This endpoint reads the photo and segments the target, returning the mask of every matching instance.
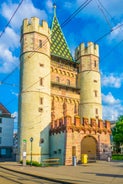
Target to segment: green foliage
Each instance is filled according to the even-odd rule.
[[[123,160],[123,155],[118,154],[120,155],[116,154],[114,155],[112,155],[112,160]]]
[[[30,161],[26,160],[26,164],[29,165],[40,167],[42,166],[42,163],[40,163],[36,161],[32,161],[32,165]],[[20,162],[21,163],[23,163],[22,159]]]
[[[118,145],[120,145],[120,143],[123,143],[123,116],[120,116],[117,121],[116,124],[117,125],[113,128],[112,132],[113,136],[113,141]]]

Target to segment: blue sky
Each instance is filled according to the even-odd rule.
[[[100,68],[102,80],[102,92],[103,114],[104,119],[112,120],[116,120],[118,116],[123,115],[123,72],[123,17],[122,0],[112,0],[108,1],[104,0],[92,0],[89,4],[74,17],[62,29],[72,54],[74,55],[74,51],[77,46],[82,42],[86,43],[90,41],[94,42],[99,44],[100,50]],[[2,83],[0,81],[0,101],[14,116],[18,117],[18,105],[19,83],[19,65],[20,43],[20,29],[22,22],[23,18],[30,18],[35,16],[40,18],[40,20],[45,19],[48,23],[50,27],[51,25],[53,14],[53,3],[55,2],[57,6],[57,17],[61,25],[82,3],[87,0],[54,0],[44,0],[40,1],[34,0],[24,0],[20,7],[0,38],[0,80]],[[4,29],[14,12],[20,2],[19,0],[7,0],[5,1],[1,0],[0,9],[0,33],[2,33]],[[14,122],[17,123],[17,117]],[[103,36],[108,32],[107,36]],[[104,39],[98,39],[102,37]]]

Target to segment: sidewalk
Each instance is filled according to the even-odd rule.
[[[23,166],[20,164],[16,162],[0,162],[0,167],[2,167],[10,170],[14,170],[15,172],[19,172],[24,173],[29,175],[34,176],[41,178],[52,179],[52,181],[61,181],[64,183],[84,184],[88,183],[97,184],[123,184],[123,162],[110,162],[102,161],[98,161],[95,163],[89,163],[85,165],[70,166],[66,166],[40,167],[28,166]]]

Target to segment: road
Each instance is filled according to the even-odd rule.
[[[0,168],[0,184],[16,184],[14,183],[19,184],[55,184],[55,182],[53,181],[46,180],[36,177],[29,176],[25,174],[22,174],[11,171],[5,170],[7,169]],[[61,184],[61,182],[56,182],[57,184]]]

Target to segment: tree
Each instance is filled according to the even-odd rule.
[[[121,116],[120,116],[116,122],[116,126],[114,127],[112,131],[113,139],[113,140],[116,145],[116,151],[119,152],[120,152],[120,145],[123,144],[123,115]]]

